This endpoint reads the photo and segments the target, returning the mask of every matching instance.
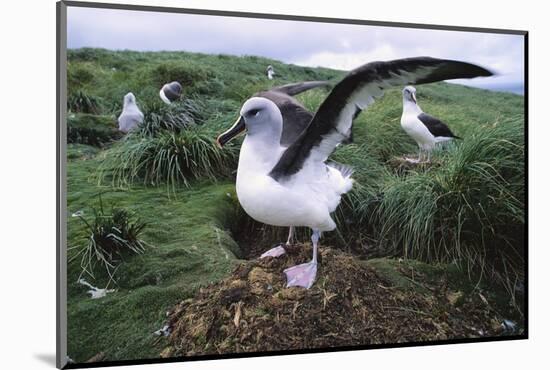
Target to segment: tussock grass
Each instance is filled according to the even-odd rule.
[[[354,167],[355,184],[352,191],[344,196],[341,205],[334,215],[338,225],[336,236],[328,235],[328,242],[368,256],[399,256],[434,263],[453,263],[469,272],[472,279],[489,278],[509,288],[510,297],[514,297],[514,283],[523,280],[525,207],[524,124],[522,111],[523,107],[513,95],[492,92],[440,83],[419,87],[419,98],[424,110],[442,118],[464,139],[439,148],[433,154],[432,164],[402,171],[391,163],[404,155],[415,156],[418,148],[400,127],[401,103],[401,91],[389,90],[382,99],[360,115],[354,123],[355,143],[340,146],[331,158]],[[325,95],[323,91],[311,91],[300,97],[305,106],[313,111]],[[484,102],[485,109],[480,109],[480,102]]]
[[[192,126],[198,125],[203,123],[210,113],[207,109],[205,103],[197,99],[185,99],[185,100],[174,103],[169,106],[162,102],[149,103],[144,109],[144,118],[143,122],[138,129],[140,132],[150,136],[155,136],[159,131],[166,130],[177,132],[181,131]]]
[[[229,169],[233,168],[236,155],[236,150],[221,150],[215,144],[211,132],[200,127],[191,127],[187,129],[177,132],[165,130],[152,137],[139,133],[130,135],[105,153],[105,159],[100,167],[100,179],[104,181],[107,176],[111,178],[113,185],[117,187],[127,187],[135,183],[140,183],[146,185],[160,185],[165,184],[172,193],[178,185],[190,186],[190,180],[206,177],[214,181],[224,175],[229,175]]]
[[[144,119],[143,123],[110,149],[104,153],[105,159],[99,169],[100,182],[110,179],[112,185],[125,188],[137,183],[156,186],[165,185],[172,194],[178,185],[189,187],[191,180],[206,178],[215,181],[219,178],[230,175],[231,171],[235,164],[237,154],[235,148],[230,146],[227,150],[221,150],[215,143],[216,134],[211,127],[203,124],[211,116],[209,104],[196,99],[187,99],[169,106],[152,104],[144,108]]]
[[[98,267],[106,272],[112,280],[117,266],[125,255],[132,254],[140,254],[144,252],[148,244],[139,238],[147,225],[134,215],[122,208],[113,208],[111,213],[107,213],[103,207],[103,203],[100,195],[99,202],[99,208],[92,208],[93,216],[90,221],[81,215],[77,216],[84,224],[88,234],[87,243],[83,246],[77,247],[78,251],[72,255],[71,260],[80,258],[80,266],[82,270],[80,276],[87,274],[94,279],[94,272]]]
[[[523,279],[524,249],[523,239],[524,209],[524,147],[521,117],[510,117],[496,125],[481,126],[471,130],[467,139],[435,153],[435,160],[442,164],[401,176],[386,177],[377,197],[368,192],[355,198],[354,209],[359,218],[373,224],[374,236],[384,255],[398,255],[430,262],[445,263],[458,263],[466,266],[469,272],[500,279],[505,283]]]

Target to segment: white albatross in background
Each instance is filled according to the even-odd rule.
[[[266,73],[269,80],[272,80],[275,73],[274,69],[272,65],[268,65],[267,70],[266,68]]]
[[[239,118],[230,129],[220,135],[216,141],[222,146],[239,134],[246,131],[246,136],[241,146],[236,181],[236,192],[243,209],[255,220],[271,225],[287,227],[304,226],[312,229],[313,256],[312,261],[285,269],[288,286],[311,287],[316,279],[318,242],[322,232],[334,230],[337,226],[330,215],[339,204],[342,195],[352,188],[351,171],[344,167],[335,167],[325,162],[337,146],[351,135],[352,122],[357,113],[366,108],[388,87],[427,83],[450,79],[493,75],[488,70],[469,63],[423,57],[366,64],[352,71],[337,84],[320,106],[307,127],[289,147],[280,146],[283,129],[283,115],[275,103],[267,98],[259,96],[252,97],[242,105]]]
[[[143,122],[144,116],[138,107],[136,103],[136,99],[133,93],[129,92],[124,96],[123,105],[123,109],[121,114],[118,118],[119,130],[124,133],[127,133],[138,126],[139,124]]]
[[[417,103],[416,94],[416,89],[412,86],[408,86],[403,89],[403,111],[401,119],[401,125],[403,129],[410,137],[414,139],[419,147],[419,155],[417,160],[406,158],[411,162],[422,162],[422,152],[427,152],[427,160],[429,163],[431,151],[435,148],[437,143],[446,142],[455,139],[461,139],[452,132],[446,124],[438,119],[423,112]]]

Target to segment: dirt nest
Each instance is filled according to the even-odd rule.
[[[428,169],[433,167],[437,167],[441,166],[442,162],[433,157],[430,161],[424,160],[417,163],[418,154],[413,154],[411,155],[401,156],[390,159],[387,163],[397,174],[405,175],[409,172],[414,171],[424,171]]]
[[[285,288],[285,277],[282,271],[288,267],[308,261],[311,257],[311,244],[287,247],[287,254],[281,257],[251,260],[241,263],[226,280],[201,289],[195,297],[181,302],[169,314],[168,324],[171,329],[170,345],[161,352],[162,357],[336,347],[343,346],[424,341],[501,335],[497,320],[486,302],[457,293],[449,292],[444,281],[436,286],[424,286],[428,293],[393,286],[368,264],[340,251],[325,247],[320,249],[319,268],[316,282],[310,290],[295,287]]]

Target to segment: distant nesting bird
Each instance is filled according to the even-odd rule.
[[[123,105],[123,109],[121,114],[118,118],[119,128],[120,131],[126,133],[135,128],[141,123],[143,122],[144,116],[138,107],[136,103],[136,99],[133,93],[129,92],[124,96]]]
[[[417,103],[416,94],[416,89],[412,86],[406,86],[403,90],[403,111],[401,119],[401,126],[406,133],[415,140],[419,147],[419,156],[417,160],[409,160],[413,162],[418,162],[422,161],[422,156],[423,152],[427,152],[427,161],[430,161],[430,153],[438,143],[461,138],[453,134],[447,125],[438,119],[423,112]]]
[[[318,243],[322,232],[334,230],[337,226],[331,216],[339,204],[342,195],[350,190],[353,184],[351,168],[327,163],[328,158],[338,145],[348,138],[352,130],[352,123],[358,112],[365,109],[383,94],[384,89],[393,86],[427,83],[456,78],[471,78],[479,76],[490,76],[491,72],[478,66],[462,62],[423,57],[383,62],[375,62],[364,65],[348,73],[331,91],[300,135],[287,147],[280,144],[284,130],[284,116],[277,104],[265,97],[255,96],[247,100],[241,108],[239,117],[232,127],[217,137],[218,146],[222,146],[241,133],[247,132],[240,150],[236,181],[236,190],[239,201],[245,211],[256,220],[270,225],[287,227],[304,226],[312,229],[313,255],[311,261],[284,270],[287,280],[287,286],[311,287],[316,279]]]
[[[272,65],[268,65],[267,69],[266,70],[267,76],[269,80],[272,80],[275,73],[274,69]]]
[[[182,95],[183,90],[181,85],[178,81],[174,81],[164,85],[159,92],[160,97],[165,104],[170,104],[175,101],[179,99]]]

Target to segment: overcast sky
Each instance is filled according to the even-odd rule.
[[[168,50],[237,55],[257,55],[305,66],[321,66],[345,70],[349,70],[371,61],[417,56],[427,56],[456,59],[476,63],[497,72],[498,76],[457,82],[474,86],[518,92],[523,90],[524,80],[524,36],[450,31],[409,29],[403,28],[258,19],[119,10],[68,7],[68,48],[95,47],[147,51]]]

